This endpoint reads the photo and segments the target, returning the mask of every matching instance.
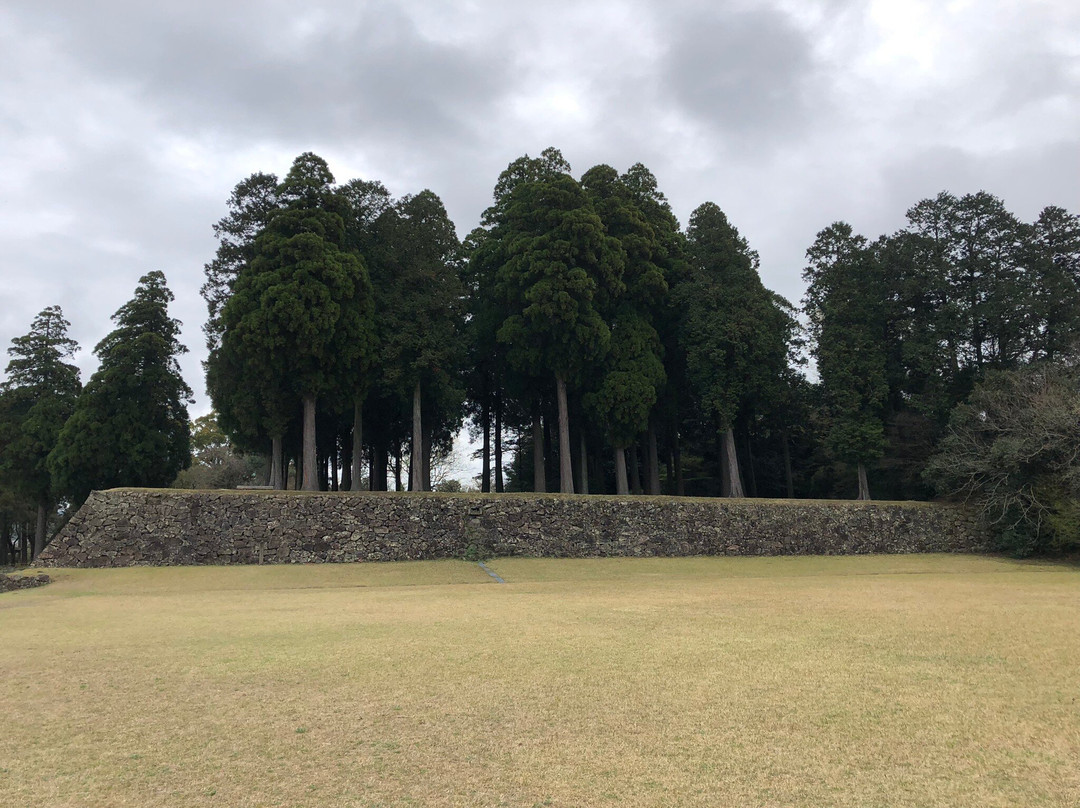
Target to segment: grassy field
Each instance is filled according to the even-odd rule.
[[[488,563],[508,583],[500,585],[475,564],[453,562],[353,565],[49,571],[57,582],[43,588],[0,595],[0,805],[59,806],[1080,806],[1080,568],[965,556],[894,556],[849,558],[536,560],[504,559]]]

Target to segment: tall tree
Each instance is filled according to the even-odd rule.
[[[853,233],[849,224],[839,222],[820,232],[807,252],[808,264],[802,276],[808,283],[805,304],[814,341],[814,353],[830,416],[827,442],[834,456],[857,467],[858,499],[870,499],[866,465],[881,456],[884,449],[884,428],[882,414],[888,392],[885,351],[883,342],[881,266],[864,238]]]
[[[247,339],[239,353],[242,362],[254,356],[269,364],[273,379],[287,383],[302,405],[302,466],[304,490],[315,490],[318,485],[316,442],[316,404],[320,395],[339,402],[358,394],[357,381],[368,365],[374,349],[372,289],[362,260],[347,247],[344,218],[349,207],[333,187],[334,178],[324,160],[308,152],[298,157],[278,190],[282,205],[255,240],[255,255],[236,280],[237,293],[224,307],[223,320],[242,322],[248,317]]]
[[[4,487],[31,503],[36,510],[33,557],[44,549],[48,515],[54,508],[57,498],[47,463],[49,453],[55,448],[61,429],[72,413],[81,388],[78,369],[68,361],[79,348],[67,335],[68,323],[57,305],[45,309],[35,317],[28,334],[15,339],[8,351],[11,358],[6,370],[8,379],[0,386],[0,395],[7,399],[0,422],[0,474]]]
[[[1027,285],[1032,293],[1032,316],[1033,326],[1032,355],[1039,359],[1053,360],[1079,352],[1080,346],[1080,218],[1059,207],[1051,206],[1044,209],[1028,231],[1026,263],[1030,274]]]
[[[508,346],[508,361],[527,374],[554,378],[559,426],[560,491],[567,494],[574,491],[569,432],[568,384],[576,384],[585,368],[606,349],[611,333],[597,307],[597,297],[614,293],[621,283],[623,258],[620,243],[605,233],[603,224],[581,187],[569,174],[553,172],[535,180],[518,182],[507,194],[500,237],[505,240],[504,263],[500,266],[498,281],[499,294],[509,314],[498,330],[498,339]]]
[[[719,437],[724,494],[734,497],[745,496],[734,435],[736,420],[757,391],[775,382],[785,369],[787,325],[774,295],[762,285],[757,269],[757,256],[715,203],[705,203],[692,212],[687,231],[687,247],[690,263],[689,278],[677,288],[676,299],[682,311],[681,332],[690,384],[704,414],[711,419]]]
[[[383,246],[376,279],[379,297],[380,362],[384,384],[411,401],[412,443],[411,490],[427,490],[432,445],[450,425],[460,424],[460,404],[463,394],[459,378],[463,353],[464,305],[465,291],[461,279],[461,254],[456,232],[439,197],[429,190],[400,199],[387,213],[380,229]]]
[[[214,258],[204,266],[206,279],[200,291],[207,303],[209,317],[204,327],[208,348],[213,349],[220,343],[223,327],[220,317],[223,307],[232,294],[235,283],[242,269],[246,267],[255,256],[255,239],[264,230],[273,214],[281,207],[278,178],[274,175],[260,172],[251,175],[236,185],[228,201],[228,213],[212,227],[219,244]]]
[[[649,306],[650,321],[657,332],[663,349],[665,383],[658,392],[658,401],[649,420],[648,436],[650,455],[659,438],[663,438],[668,470],[669,493],[681,493],[682,462],[679,432],[680,415],[686,408],[691,396],[688,390],[685,349],[680,343],[679,332],[680,311],[674,290],[688,280],[689,266],[686,257],[686,239],[676,218],[654,175],[643,164],[632,165],[620,178],[621,185],[626,189],[652,231],[649,261],[662,271],[667,292],[655,303]],[[650,491],[658,493],[659,455],[649,461]],[[628,290],[633,289],[633,281],[627,281]]]
[[[101,364],[80,394],[71,415],[62,428],[47,462],[56,488],[80,504],[92,490],[120,486],[164,487],[190,462],[188,405],[193,394],[180,375],[177,356],[187,351],[178,341],[180,322],[168,316],[168,304],[174,299],[163,274],[154,270],[141,278],[132,298],[112,316],[117,327],[94,348]]]
[[[354,403],[350,453],[351,468],[348,475],[352,490],[361,490],[364,437],[363,433],[364,405],[374,389],[376,398],[387,404],[387,389],[380,389],[381,371],[376,365],[382,336],[387,333],[382,316],[383,309],[379,279],[385,275],[384,269],[390,251],[385,243],[390,222],[394,219],[393,200],[388,190],[380,181],[354,179],[340,187],[339,192],[347,204],[345,220],[346,242],[350,249],[362,256],[373,286],[372,293],[375,306],[371,322],[375,331],[375,353],[371,356],[372,365],[371,372],[358,379],[360,383]],[[384,418],[378,419],[383,442],[387,440],[392,425]],[[381,409],[377,400],[373,409]],[[368,486],[374,481],[369,478]]]
[[[663,347],[654,324],[654,312],[661,309],[668,291],[664,270],[656,261],[662,257],[662,244],[639,205],[642,167],[635,167],[635,183],[631,184],[611,167],[600,164],[582,176],[582,183],[609,235],[618,240],[624,260],[623,282],[596,301],[610,326],[611,340],[606,359],[597,369],[598,383],[587,399],[615,449],[616,493],[628,493],[624,450],[650,429],[650,417],[666,378],[663,363]],[[654,437],[648,459],[649,493],[659,494]]]

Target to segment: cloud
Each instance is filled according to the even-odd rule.
[[[677,17],[667,37],[667,49],[659,68],[665,93],[691,121],[699,121],[733,147],[755,150],[799,136],[827,106],[827,95],[820,85],[812,45],[805,31],[801,30],[790,17],[777,9],[765,7],[725,11],[722,4],[718,11]]]
[[[211,224],[223,215],[231,187],[253,171],[285,172],[296,154],[310,149],[326,157],[338,179],[379,178],[397,195],[430,188],[441,196],[462,234],[476,225],[499,172],[514,158],[552,145],[561,148],[579,174],[601,161],[622,170],[641,160],[653,171],[681,220],[706,199],[718,203],[761,255],[765,282],[794,301],[801,297],[803,253],[818,230],[841,217],[869,236],[897,229],[908,206],[945,188],[959,193],[986,188],[1026,220],[1048,203],[1080,210],[1080,7],[1070,0],[990,0],[944,4],[933,0],[729,0],[725,2],[637,0],[519,4],[494,0],[288,3],[283,0],[173,3],[12,0],[0,8],[0,178],[0,343],[9,344],[47,304],[61,303],[93,369],[88,350],[110,329],[109,315],[129,298],[139,276],[154,268],[166,272],[192,354],[183,361],[189,384],[201,389],[202,266],[214,252]]]
[[[315,132],[324,142],[375,137],[403,140],[417,147],[468,136],[505,89],[503,83],[511,78],[504,55],[426,38],[401,4],[388,2],[310,5],[274,3],[180,4],[125,3],[89,4],[75,2],[65,8],[28,6],[22,24],[45,35],[48,42],[102,82],[124,89],[143,107],[157,111],[160,126],[196,137],[211,132],[231,141],[308,141]]]

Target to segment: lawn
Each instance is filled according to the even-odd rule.
[[[467,562],[105,570],[49,570],[55,584],[0,596],[0,805],[53,806],[942,806],[1075,806],[1080,804],[1080,568],[971,556],[884,556],[843,558],[534,560],[498,559],[487,563],[506,583]]]

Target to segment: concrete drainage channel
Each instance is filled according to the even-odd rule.
[[[498,574],[491,569],[483,562],[478,562],[479,567],[481,568],[497,582],[503,584],[507,583]]]

